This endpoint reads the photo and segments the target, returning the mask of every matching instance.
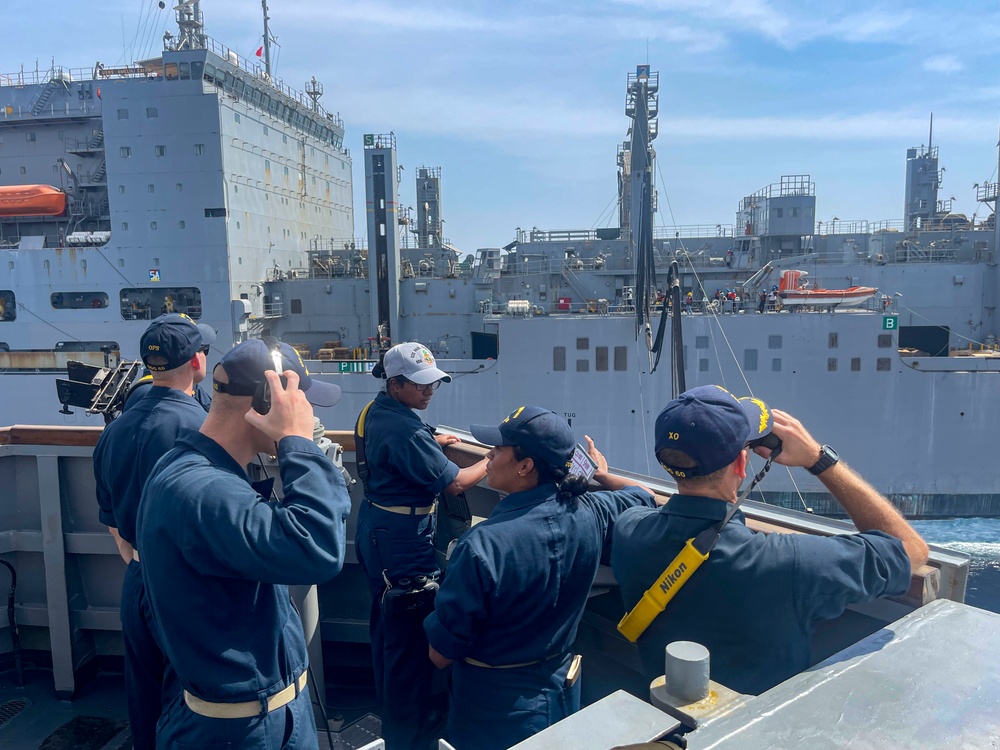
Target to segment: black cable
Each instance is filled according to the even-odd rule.
[[[22,657],[22,647],[20,643],[15,614],[15,598],[17,578],[16,571],[12,564],[0,558],[0,563],[10,571],[11,577],[11,586],[8,597],[7,611],[16,673],[18,686],[24,686],[24,673]]]

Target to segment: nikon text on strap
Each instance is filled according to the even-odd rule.
[[[732,506],[720,522],[703,531],[696,537],[688,540],[682,549],[632,609],[622,619],[616,627],[629,642],[636,642],[703,562],[707,560],[711,551],[719,540],[722,530],[754,488],[769,470],[773,459],[781,452],[779,447],[774,449],[761,471],[756,475],[750,485]]]

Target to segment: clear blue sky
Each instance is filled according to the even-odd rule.
[[[1000,8],[994,0],[953,3],[885,0],[604,0],[271,0],[272,31],[278,38],[277,75],[299,90],[312,74],[325,84],[324,106],[343,115],[353,155],[357,234],[364,234],[363,133],[395,131],[404,172],[402,203],[412,205],[414,168],[423,165],[443,167],[445,234],[464,251],[507,243],[516,227],[588,228],[615,220],[607,208],[616,195],[615,145],[625,137],[624,90],[626,74],[647,59],[660,74],[660,137],[654,142],[659,158],[660,224],[731,224],[740,198],[788,174],[810,174],[817,185],[817,219],[901,219],[905,148],[926,143],[928,114],[935,114],[934,140],[946,170],[941,198],[955,197],[956,211],[989,213],[975,204],[973,183],[995,178],[999,116]],[[161,11],[154,0],[51,0],[41,6],[23,0],[4,8],[5,29],[0,73],[52,62],[73,68],[136,59],[139,49],[158,49],[164,28],[175,32],[170,0]],[[260,0],[202,0],[208,34],[249,57],[260,43]]]

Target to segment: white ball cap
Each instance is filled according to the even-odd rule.
[[[446,383],[451,383],[451,376],[437,367],[434,357],[426,347],[416,342],[409,342],[394,346],[386,352],[383,361],[386,379],[401,376],[419,385],[427,385],[440,380]]]

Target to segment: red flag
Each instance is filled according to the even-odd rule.
[[[262,46],[257,49],[255,56],[260,57],[262,56],[263,50],[263,46]]]

